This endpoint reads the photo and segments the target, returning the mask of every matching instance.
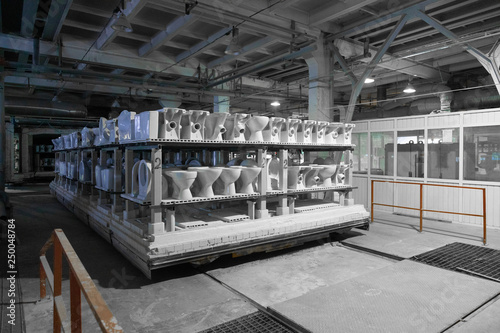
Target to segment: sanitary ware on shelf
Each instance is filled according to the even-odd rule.
[[[135,140],[142,140],[157,139],[159,132],[159,111],[143,111],[135,116],[134,120],[135,130]]]
[[[263,132],[264,128],[266,127],[269,122],[269,118],[264,116],[252,116],[246,124],[247,128],[247,130],[245,133],[245,138],[249,141],[255,141],[260,142],[264,141]]]
[[[206,117],[210,114],[208,111],[196,110],[191,110],[186,112],[182,115],[181,122],[181,139],[194,140],[204,140],[205,125]]]
[[[188,113],[186,110],[177,108],[165,108],[160,110],[158,122],[159,122],[158,128],[159,132],[159,138],[171,139],[176,140],[181,139],[182,121],[182,117]]]
[[[310,164],[305,167],[304,172],[304,182],[305,188],[312,188],[317,186],[321,180],[318,174],[323,167],[316,164]]]
[[[245,141],[246,124],[252,116],[248,114],[238,113],[236,114],[232,114],[228,115],[225,121],[224,126],[227,130],[224,134],[224,139],[226,140],[241,141]]]
[[[288,189],[300,190],[305,188],[304,181],[304,172],[305,166],[297,166],[289,165],[287,169],[288,174],[287,177],[288,180],[287,185]]]
[[[316,124],[313,129],[312,137],[313,143],[322,144],[326,143],[325,142],[325,135],[326,127],[328,126],[329,122],[325,121],[317,121]]]
[[[296,143],[298,142],[297,137],[298,127],[302,120],[298,119],[288,118],[286,121],[284,126],[282,127],[281,142],[286,143]]]
[[[60,138],[53,139],[51,140],[54,146],[54,150],[61,150],[65,148],[64,145],[64,141],[62,137],[58,137]]]
[[[74,148],[78,148],[82,146],[82,142],[81,133],[77,131],[70,134],[71,136],[71,147]]]
[[[116,122],[116,119],[112,119],[108,120],[102,117],[101,116],[99,123],[99,144],[102,145],[106,145],[116,143],[118,138],[118,130]]]
[[[93,145],[96,146],[100,145],[100,131],[99,127],[95,128],[92,128],[92,132],[94,135],[94,140]]]
[[[255,182],[262,169],[258,167],[256,162],[251,159],[247,159],[241,162],[241,173],[240,177],[237,182],[237,192],[240,193],[252,194],[255,193],[256,187]]]
[[[345,185],[345,180],[346,178],[345,173],[349,168],[350,166],[346,164],[343,163],[340,163],[339,167],[338,165],[338,171],[336,175],[336,184],[334,185]]]
[[[110,191],[114,189],[114,166],[109,166],[111,167],[104,168],[100,170],[101,174],[101,187],[106,190]]]
[[[78,176],[78,172],[76,163],[74,162],[68,162],[67,165],[67,176],[69,179],[76,180]]]
[[[125,143],[131,141],[135,139],[135,120],[136,112],[130,112],[127,110],[123,110],[120,114],[117,119],[118,127],[118,141],[121,143]]]
[[[224,126],[225,121],[229,113],[210,113],[207,117],[205,121],[205,139],[208,140],[222,141],[222,135],[226,132],[226,128]]]
[[[85,161],[81,160],[83,161],[80,161],[78,171],[78,177],[79,181],[84,182],[89,182],[91,179],[91,160]]]
[[[64,145],[64,149],[71,149],[72,147],[71,135],[69,133],[68,135],[64,135],[62,136]]]
[[[344,124],[340,123],[331,122],[326,126],[325,135],[325,143],[328,144],[337,144],[342,142],[338,142],[339,132]]]
[[[164,172],[169,178],[171,180],[173,189],[172,198],[178,200],[191,200],[193,197],[190,188],[193,184],[197,176],[197,172],[195,171],[181,170],[174,168],[170,169],[165,169]]]
[[[239,178],[241,176],[241,172],[243,167],[232,165],[234,166],[223,167],[219,178],[214,186],[214,190],[216,194],[227,195],[235,195],[236,193],[235,183]],[[220,185],[217,188],[216,185]]]
[[[316,125],[316,121],[312,120],[304,120],[299,124],[298,129],[298,137],[297,135],[298,142],[303,143],[313,143],[313,134],[314,128]]]
[[[197,197],[205,197],[210,198],[214,197],[214,193],[212,185],[218,179],[222,172],[224,168],[220,167],[211,167],[202,166],[198,167],[188,167],[187,171],[197,171],[197,176],[193,188],[194,195]]]
[[[86,127],[84,127],[81,132],[82,140],[82,147],[90,147],[94,145],[94,141],[95,139],[93,130]]]
[[[347,144],[351,144],[352,131],[355,126],[355,124],[347,123],[345,124],[343,124],[343,125],[339,131],[339,138],[338,136],[337,141],[338,143]]]
[[[285,118],[277,117],[269,117],[269,121],[267,125],[265,127],[262,133],[263,133],[263,139],[264,141],[273,142],[281,142],[282,127],[283,127],[286,121],[286,119]]]
[[[268,160],[266,164],[267,174],[267,190],[269,191],[274,190],[278,190],[280,189],[279,178],[279,174],[281,167],[280,160],[275,156],[274,156]]]

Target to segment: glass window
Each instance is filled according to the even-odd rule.
[[[393,132],[376,132],[371,134],[371,175],[388,175],[392,176],[394,173],[393,169],[394,153],[394,136]]]
[[[429,178],[452,179],[459,180],[459,128],[453,129],[432,129],[428,130],[428,172],[427,177]]]
[[[413,131],[398,131],[397,144],[397,176],[404,177],[413,177],[424,178],[424,130],[415,130]]]
[[[487,126],[483,127],[476,127],[464,128],[464,179],[468,180],[491,181],[500,182],[500,126]]]
[[[362,174],[367,174],[369,162],[368,159],[369,158],[368,153],[368,133],[353,133],[352,138],[352,143],[356,145],[356,146],[353,152],[353,173]]]

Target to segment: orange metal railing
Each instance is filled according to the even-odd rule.
[[[420,232],[422,232],[423,226],[423,212],[430,212],[451,214],[460,215],[479,217],[483,217],[483,244],[486,244],[486,189],[477,187],[469,187],[448,185],[434,184],[419,183],[395,181],[375,180],[371,179],[371,220],[373,223],[374,217],[374,205],[377,205],[404,209],[417,210],[420,212]],[[423,187],[426,186],[444,187],[451,188],[460,188],[464,189],[481,190],[483,193],[483,214],[475,214],[463,213],[447,211],[441,211],[435,210],[423,209]],[[420,189],[420,207],[418,208],[402,206],[391,205],[379,203],[374,203],[374,186],[375,182],[400,184],[419,185]]]
[[[87,301],[100,327],[102,332],[116,333],[124,331],[118,324],[116,319],[111,312],[71,245],[64,233],[61,229],[55,229],[48,240],[42,248],[40,252],[40,295],[41,299],[46,298],[46,291],[47,283],[52,292],[54,305],[53,312],[53,331],[59,333],[61,329],[65,332],[71,332],[73,333],[82,332],[81,297],[82,293]],[[69,265],[70,287],[70,318],[68,316],[64,302],[62,298],[62,263],[63,253]],[[45,255],[53,245],[54,251],[53,273]]]

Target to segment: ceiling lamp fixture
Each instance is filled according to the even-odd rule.
[[[373,83],[375,80],[373,78],[369,78],[369,77],[365,79],[364,83],[368,83],[366,84]]]
[[[120,104],[118,100],[118,96],[113,102],[111,106],[113,108],[120,108],[121,105]]]
[[[412,84],[409,81],[408,84],[404,90],[402,91],[405,93],[409,93],[407,94],[413,93],[417,92],[416,91]]]
[[[239,29],[235,27],[233,27],[232,32],[232,38],[229,45],[227,47],[225,51],[225,54],[229,55],[233,55],[237,56],[241,53],[242,47],[239,41]]]
[[[114,12],[114,22],[112,23],[111,28],[117,31],[121,32],[125,32],[129,33],[133,31],[133,29],[124,12],[123,13],[124,5],[124,1],[122,0],[121,3],[121,8],[117,7]]]
[[[276,107],[281,105],[279,101],[275,100],[277,101],[270,102],[272,103],[269,105]]]

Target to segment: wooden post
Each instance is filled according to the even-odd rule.
[[[486,245],[487,241],[487,226],[486,207],[486,188],[484,188],[483,191],[483,245]]]
[[[40,262],[39,266],[40,280],[40,299],[44,299],[46,296],[46,281],[47,277],[41,261]]]
[[[62,292],[62,248],[59,240],[57,236],[58,235],[54,235],[54,264],[53,262],[54,269],[53,284],[54,282],[53,298],[54,305],[53,318],[53,326],[54,332],[61,332],[61,322],[57,309],[56,304],[56,297],[61,296]]]
[[[154,147],[151,151],[152,178],[151,181],[151,219],[148,225],[148,234],[161,234],[165,232],[165,225],[162,220],[162,210],[161,206],[162,198],[162,149]]]
[[[71,318],[71,333],[82,333],[82,326],[81,303],[81,293],[76,276],[72,269],[70,269],[70,296]]]
[[[420,232],[422,232],[423,226],[423,213],[422,208],[423,210],[423,184],[420,184]]]

